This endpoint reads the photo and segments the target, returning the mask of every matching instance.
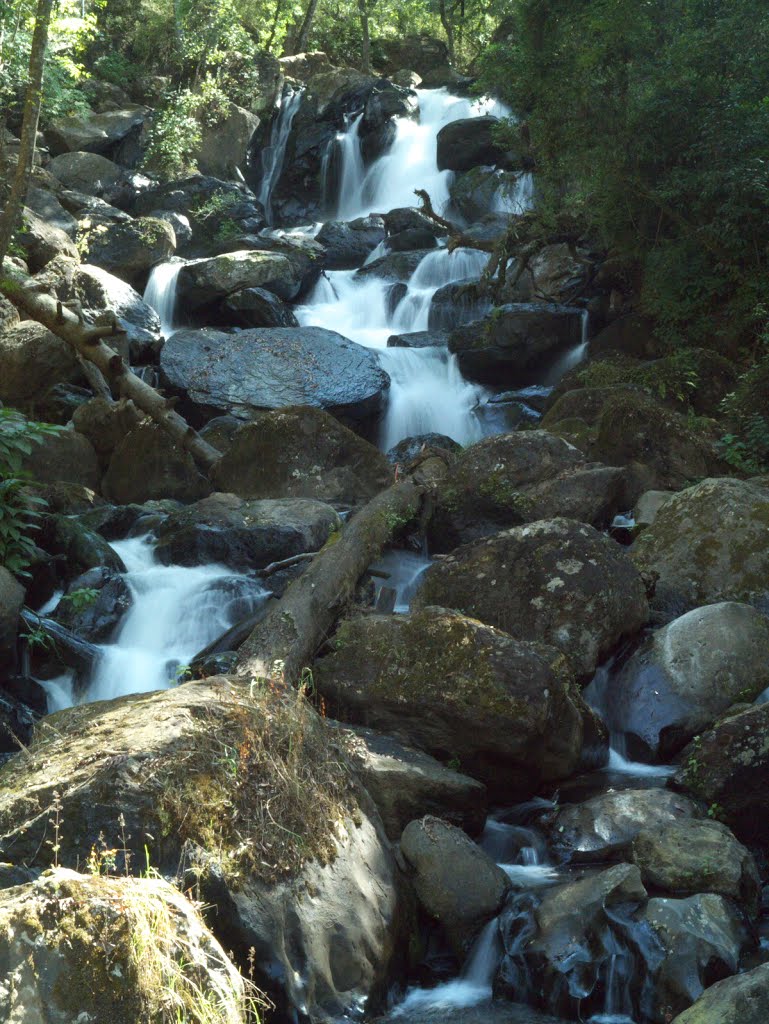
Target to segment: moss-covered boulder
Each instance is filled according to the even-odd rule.
[[[19,616],[24,602],[25,592],[23,587],[7,568],[0,566],[0,673],[14,668],[16,660],[16,642],[19,624]]]
[[[178,277],[178,292],[180,301],[188,308],[195,310],[245,288],[260,287],[273,292],[283,299],[291,299],[296,295],[300,282],[290,261],[285,255],[275,252],[244,249],[236,252],[225,253],[208,259],[193,261],[185,265]]]
[[[753,970],[718,982],[707,989],[694,1004],[676,1017],[672,1024],[762,1024],[769,1019],[769,964],[763,964]]]
[[[57,513],[46,517],[42,524],[41,531],[38,537],[38,542],[49,554],[61,556],[62,574],[66,579],[71,579],[91,569],[102,566],[119,573],[125,571],[125,566],[121,558],[113,550],[104,538],[73,517]]]
[[[135,220],[97,223],[83,235],[82,245],[86,248],[86,262],[102,268],[135,287],[142,287],[149,271],[153,266],[169,259],[176,249],[176,240],[173,228],[167,221],[152,217],[143,217]]]
[[[428,568],[412,605],[416,609],[431,605],[453,608],[503,630],[516,639],[550,644],[567,655],[579,677],[586,678],[622,638],[636,634],[648,619],[648,605],[643,581],[624,550],[614,541],[589,526],[560,518],[541,521],[504,531],[486,539],[464,545]]]
[[[530,796],[542,782],[568,777],[578,765],[583,742],[583,718],[591,716],[573,684],[568,661],[553,647],[519,641],[490,626],[440,608],[427,608],[405,616],[368,616],[343,622],[333,641],[334,652],[316,662],[313,680],[333,714],[395,735],[445,761],[458,761],[461,768],[509,797],[513,793]]]
[[[660,508],[653,524],[644,531],[632,549],[632,558],[640,570],[659,574],[652,606],[672,615],[703,605],[720,601],[739,601],[762,604],[769,593],[769,489],[756,483],[728,478],[710,478],[675,495]]]
[[[170,875],[186,864],[185,885],[197,884],[203,901],[211,906],[211,923],[223,946],[245,960],[251,946],[254,950],[257,982],[281,987],[292,1005],[314,1018],[339,1017],[366,998],[381,995],[394,953],[401,943],[394,863],[375,811],[358,789],[338,737],[299,695],[256,684],[251,688],[219,677],[163,691],[71,708],[48,718],[24,756],[0,767],[0,857],[13,863],[46,868],[53,858],[49,841],[56,843],[59,864],[73,867],[99,855],[104,843],[114,852],[116,871],[138,874],[150,866]]]
[[[0,401],[12,404],[16,407],[26,407],[42,400],[48,391],[56,384],[79,379],[82,374],[74,353],[68,344],[37,322],[25,320],[4,328],[0,334]]]
[[[85,1021],[109,1021],[113,1024],[163,1024],[171,1019],[207,1022],[211,1024],[246,1024],[248,999],[243,979],[186,897],[160,878],[101,877],[59,868],[43,874],[37,881],[0,891],[0,1017],[9,1024],[40,1022],[80,1024]]]
[[[254,415],[253,420],[235,433],[229,449],[213,470],[213,478],[219,490],[230,491],[248,499],[300,497],[352,505],[368,500],[392,482],[394,471],[384,455],[325,411],[310,407],[294,407]]]
[[[705,803],[714,815],[730,826],[741,841],[754,845],[761,845],[769,841],[769,718],[769,704],[764,703],[729,715],[692,741],[683,751],[679,769],[675,777],[676,785]]]
[[[460,544],[475,540],[512,526],[557,515],[600,526],[606,525],[625,504],[625,474],[623,470],[589,463],[580,451],[562,439],[543,431],[524,431],[487,438],[463,450],[453,463],[450,475],[439,491],[430,533],[433,547],[438,551],[448,551]]]
[[[155,423],[148,419],[135,426],[117,443],[111,455],[102,482],[103,493],[111,500],[119,504],[141,503],[152,500],[171,499],[182,501],[195,501],[209,494],[213,489],[210,483],[199,471],[191,455]]]
[[[341,528],[341,520],[332,507],[324,503],[308,499],[278,499],[247,501],[232,494],[216,493],[200,501],[172,512],[157,528],[158,542],[156,553],[160,561],[166,564],[197,565],[213,562],[221,563],[237,570],[260,569],[272,562],[320,549],[332,534]]]
[[[632,842],[632,859],[639,867],[645,885],[651,889],[673,894],[711,892],[733,899],[742,905],[751,916],[755,916],[759,906],[760,882],[755,860],[748,850],[738,842],[726,826],[716,821],[692,819],[672,822],[641,830]]]

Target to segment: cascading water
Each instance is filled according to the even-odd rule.
[[[359,198],[365,177],[365,169],[360,142],[360,126],[365,112],[361,111],[352,121],[346,131],[338,134],[336,138],[336,144],[338,148],[341,171],[338,206],[336,213],[337,219],[350,220],[358,216]]]
[[[287,86],[281,98],[279,110],[272,127],[269,144],[262,151],[262,174],[258,198],[264,208],[266,221],[270,226],[273,222],[272,195],[274,188],[280,177],[284,162],[286,147],[294,119],[301,103],[302,91]]]
[[[174,319],[177,301],[177,280],[180,271],[185,264],[184,260],[177,259],[159,264],[152,268],[143,296],[143,300],[156,311],[161,322],[161,333],[167,338],[174,330]]]
[[[518,176],[514,188],[509,190],[501,188],[496,192],[492,208],[492,212],[511,215],[521,215],[531,210],[534,203],[534,178],[530,172],[524,172]]]

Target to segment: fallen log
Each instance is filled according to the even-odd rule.
[[[70,344],[77,354],[94,365],[112,388],[122,397],[130,398],[140,410],[151,417],[207,471],[221,456],[220,452],[201,438],[193,428],[173,408],[174,400],[168,400],[134,374],[117,352],[105,343],[104,338],[116,337],[123,333],[113,317],[111,323],[90,325],[60,302],[35,286],[35,281],[8,264],[7,260],[0,274],[0,292],[22,311]]]
[[[246,681],[265,680],[293,683],[299,680],[304,669],[310,666],[318,649],[330,634],[337,620],[347,607],[363,574],[397,532],[418,518],[423,506],[447,471],[446,461],[437,454],[428,452],[409,474],[375,497],[349,520],[339,535],[322,549],[302,575],[290,584],[283,597],[256,626],[240,649],[236,674]]]

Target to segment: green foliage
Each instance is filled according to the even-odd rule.
[[[30,421],[14,410],[0,407],[0,563],[17,575],[25,577],[34,553],[35,546],[30,534],[35,528],[46,503],[43,499],[27,493],[24,488],[29,481],[28,475],[22,469],[24,457],[31,453],[33,446],[42,442],[46,437],[59,433],[62,427]]]
[[[201,127],[196,116],[198,102],[196,97],[187,90],[174,96],[166,108],[157,113],[149,133],[149,139],[144,162],[146,168],[169,178],[182,177],[195,171],[195,155],[199,148],[202,136]]]
[[[722,401],[722,409],[733,429],[721,438],[722,453],[727,462],[746,474],[753,475],[769,472],[769,353],[761,358],[737,380],[737,388]]]
[[[99,590],[95,588],[90,588],[82,587],[74,590],[63,596],[61,600],[71,605],[73,612],[78,614],[90,607],[97,599],[99,595]]]

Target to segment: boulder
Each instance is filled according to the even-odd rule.
[[[16,664],[16,643],[21,609],[24,603],[25,593],[24,589],[8,569],[0,565],[0,673],[5,673],[14,669]]]
[[[582,453],[562,439],[543,431],[524,431],[489,437],[466,448],[457,456],[447,481],[439,490],[430,535],[435,550],[444,551],[515,525],[559,515],[603,527],[625,506],[625,475],[624,470],[588,463]]]
[[[82,223],[85,230],[96,224],[114,222],[128,223],[131,219],[129,214],[98,197],[72,189],[63,189],[59,195],[62,205],[77,219],[78,227]]]
[[[566,778],[577,768],[581,754],[585,719],[591,717],[573,684],[567,660],[552,647],[516,640],[491,627],[440,608],[426,608],[408,615],[364,617],[343,622],[332,641],[332,653],[315,662],[314,683],[336,716],[384,731],[443,760],[457,759],[462,769],[507,796],[530,796],[542,782]]]
[[[359,135],[361,142],[361,151],[365,165],[369,165],[389,150],[396,136],[397,129],[395,119],[409,118],[415,120],[419,120],[419,108],[417,94],[409,88],[403,88],[391,81],[380,80],[371,91],[365,103],[363,117],[359,126]]]
[[[246,288],[263,287],[284,299],[291,299],[297,294],[299,285],[293,266],[285,255],[273,252],[254,250],[243,250],[188,263],[180,271],[177,284],[179,300],[185,307],[194,310],[200,309],[213,302],[220,301],[232,293]]]
[[[412,606],[418,609],[430,604],[451,607],[505,631],[519,640],[536,639],[561,650],[569,657],[579,678],[586,678],[623,637],[632,636],[646,623],[649,614],[645,588],[633,564],[619,544],[589,526],[560,518],[517,527],[461,547],[426,571]]]
[[[229,324],[234,324],[248,328],[271,327],[298,327],[299,323],[291,308],[282,300],[272,292],[260,287],[248,287],[230,294],[221,303],[221,318]]]
[[[411,871],[411,880],[420,903],[429,915],[441,923],[451,944],[458,953],[465,953],[483,925],[499,911],[510,884],[506,875],[463,831],[438,818],[429,816],[411,822],[403,831],[400,844],[401,853]]]
[[[382,216],[388,237],[401,233],[408,230],[428,231],[435,239],[446,232],[420,210],[412,207],[404,207],[402,208],[394,208]]]
[[[352,505],[367,501],[391,484],[393,477],[392,469],[381,452],[322,410],[307,406],[254,414],[253,420],[236,431],[224,456],[214,467],[213,478],[218,489],[231,491],[244,498],[313,498],[334,503]]]
[[[675,491],[664,491],[650,490],[644,492],[637,500],[633,508],[634,529],[638,532],[653,524],[659,511],[668,499],[674,496]]]
[[[154,309],[148,305],[131,285],[99,266],[82,264],[75,271],[72,288],[73,294],[80,302],[83,309],[94,313],[97,320],[105,312],[114,313],[120,327],[125,331],[128,348],[127,356],[133,364],[151,361],[161,348],[160,320]]]
[[[363,279],[371,276],[398,283],[408,283],[424,257],[432,251],[432,247],[427,249],[402,252],[392,252],[382,256],[361,267],[356,274],[356,279]]]
[[[31,185],[28,189],[25,201],[28,208],[49,225],[55,227],[63,232],[72,240],[76,239],[78,227],[77,221],[52,192]]]
[[[122,399],[116,402],[96,397],[80,405],[73,414],[72,419],[76,431],[87,438],[96,452],[101,466],[105,468],[113,451],[129,431],[135,428],[142,420],[142,413],[129,401]]]
[[[448,332],[439,330],[429,330],[390,335],[387,340],[387,347],[404,348],[416,348],[433,347],[446,348],[448,344]]]
[[[379,56],[379,65],[384,73],[389,75],[403,68],[413,69],[419,76],[445,68],[449,63],[449,54],[446,41],[424,32],[418,34],[402,35],[376,40],[376,49]]]
[[[244,500],[233,494],[215,493],[206,498],[171,513],[156,530],[158,541],[155,554],[163,564],[198,565],[216,562],[241,571],[260,569],[272,562],[308,552],[318,551],[333,533],[341,528],[341,521],[335,511],[324,503],[308,499]]]
[[[366,258],[385,238],[385,228],[383,218],[372,215],[348,222],[340,221],[330,221],[324,224],[316,236],[316,240],[325,247],[324,267],[330,269],[351,269],[360,267]]]
[[[582,329],[582,311],[574,307],[545,304],[512,303],[497,307],[481,319],[456,327],[449,336],[449,350],[457,354],[460,367],[464,375],[479,382],[497,384],[509,382],[518,385],[541,380],[543,370],[554,362],[555,357],[564,350],[580,344]]]
[[[514,192],[518,178],[517,174],[507,171],[497,170],[488,166],[475,166],[461,174],[456,176],[450,187],[449,193],[453,207],[468,222],[475,223],[488,214],[495,211],[504,201],[509,194]]]
[[[683,899],[651,898],[639,916],[640,922],[650,927],[665,952],[652,974],[653,990],[652,1019],[662,1024],[688,1007],[699,998],[707,987],[738,971],[740,952],[747,944],[747,935],[742,917],[730,901],[719,895],[705,893]]]
[[[72,429],[65,429],[59,433],[45,436],[39,444],[33,445],[30,452],[23,458],[23,468],[36,481],[42,484],[63,483],[75,484],[98,492],[101,477],[97,456],[89,440],[81,434]]]
[[[260,123],[260,119],[256,114],[230,101],[227,105],[227,111],[219,117],[214,125],[203,123],[201,141],[193,157],[201,173],[228,180],[242,180],[241,168],[245,168],[252,139]]]
[[[87,262],[113,274],[130,284],[139,284],[144,282],[149,271],[154,265],[167,261],[174,253],[176,246],[175,236],[172,228],[168,222],[157,218],[143,217],[132,221],[97,225],[86,234]]]
[[[673,1024],[762,1024],[769,1019],[769,964],[763,964],[753,970],[719,981],[708,988],[695,1003],[674,1019]]]
[[[208,1020],[231,1024],[246,1024],[248,1002],[242,977],[204,923],[197,908],[173,886],[159,877],[122,878],[80,874],[56,867],[33,882],[0,891],[0,1014],[6,1022],[55,1021],[59,1024],[76,1024],[88,1020],[108,1020],[115,1024],[132,1024],[140,1020],[160,1020],[167,1014],[170,992],[177,1007],[184,1006],[196,1014],[203,1005]],[[93,853],[98,867],[100,852]]]
[[[745,907],[751,917],[755,917],[759,908],[760,885],[758,872],[754,858],[735,838],[726,826],[716,821],[689,819],[644,827],[634,838],[632,844],[632,859],[640,870],[646,888],[672,894],[711,892],[730,898]]]
[[[549,832],[551,839],[561,854],[575,861],[596,861],[615,858],[626,851],[641,830],[658,833],[663,828],[682,822],[686,824],[700,815],[696,805],[686,797],[663,789],[647,789],[612,791],[593,797],[579,804],[566,805],[558,810],[549,821]]]
[[[173,688],[69,709],[49,718],[51,729],[33,745],[24,764],[0,767],[0,849],[5,859],[46,868],[52,855],[45,844],[54,790],[59,793],[61,821],[58,861],[64,868],[82,861],[92,847],[101,850],[100,834],[114,847],[117,872],[142,873],[149,858],[156,871],[175,873],[181,863],[190,865],[182,884],[199,886],[200,899],[211,907],[211,922],[223,946],[246,961],[253,946],[254,981],[316,1020],[339,1017],[371,996],[372,1002],[383,992],[393,957],[402,942],[395,865],[375,813],[352,787],[352,775],[332,731],[304,701],[277,699],[269,688],[247,687],[218,677]],[[265,806],[277,827],[265,827]]]
[[[687,613],[655,632],[609,681],[605,698],[605,718],[612,732],[627,733],[632,755],[667,761],[699,732],[709,727],[733,704],[753,700],[769,686],[769,618],[748,605],[727,602],[705,606]]]
[[[254,411],[300,405],[309,405],[325,409],[340,417],[357,422],[369,420],[381,411],[390,378],[381,368],[374,352],[331,331],[316,327],[253,329],[230,335],[210,329],[176,331],[165,344],[160,357],[161,374],[164,385],[185,398],[184,404],[198,420],[223,413],[250,416]]]
[[[490,115],[459,119],[450,122],[440,129],[437,138],[437,162],[439,170],[449,170],[457,172],[467,171],[480,165],[502,165],[507,169],[523,170],[526,163],[523,145],[517,153],[508,152],[495,140],[495,130],[500,123],[498,118]]]
[[[62,576],[67,580],[71,580],[91,569],[102,566],[117,573],[124,573],[126,568],[121,558],[100,535],[76,519],[61,513],[47,515],[42,523],[39,538],[40,546],[51,555],[62,555]]]
[[[47,164],[47,171],[67,188],[99,197],[106,191],[121,182],[125,172],[111,161],[97,154],[82,152],[71,152],[58,155]]]
[[[0,296],[0,335],[11,328],[17,325],[20,321],[19,313],[16,307],[4,296]]]
[[[45,139],[51,153],[54,157],[64,153],[86,152],[110,155],[121,141],[142,126],[150,111],[147,107],[137,106],[119,110],[112,110],[100,113],[89,112],[58,119],[45,129]]]
[[[393,252],[404,252],[418,250],[423,251],[430,248],[436,248],[438,243],[431,232],[418,228],[404,230],[387,238],[387,248]]]
[[[653,606],[671,616],[706,604],[724,601],[740,601],[765,605],[769,591],[769,547],[765,544],[769,523],[769,490],[756,483],[729,478],[710,478],[680,492],[661,507],[653,524],[644,530],[632,549],[632,557],[639,570],[658,574]]]
[[[485,316],[492,308],[491,303],[476,275],[475,279],[471,278],[444,285],[434,293],[428,315],[428,331],[444,331],[449,334],[460,325],[467,324]]]
[[[22,213],[20,226],[13,238],[24,252],[24,258],[31,272],[36,273],[57,256],[62,255],[77,259],[78,249],[71,237],[64,231],[37,214],[26,206]]]
[[[751,846],[762,846],[769,838],[769,820],[766,795],[769,781],[769,702],[731,713],[692,741],[681,754],[680,767],[675,777],[675,785],[708,805],[711,813],[732,828],[739,839]]]
[[[593,264],[587,251],[564,242],[547,245],[529,260],[526,270],[518,280],[514,292],[510,297],[510,301],[545,301],[557,303],[568,303],[575,296],[583,293],[590,280]],[[590,351],[593,355],[592,341]]]
[[[68,344],[36,321],[26,320],[7,327],[0,334],[0,401],[19,407],[28,407],[41,400],[52,387],[62,382],[74,381],[80,378],[81,371],[74,352]]]
[[[392,737],[361,727],[345,729],[346,740],[358,775],[376,805],[387,834],[391,840],[397,841],[408,823],[425,815],[435,815],[473,835],[481,833],[486,815],[486,788],[482,783],[442,763],[419,750],[402,744]]]
[[[208,495],[213,489],[207,479],[200,474],[191,456],[153,421],[145,420],[128,432],[117,444],[111,456],[102,484],[105,496],[118,504],[141,503],[149,500],[172,499],[183,501],[194,501]]]
[[[386,453],[387,460],[394,465],[408,466],[415,459],[428,449],[438,449],[447,456],[462,451],[461,446],[451,438],[445,435],[433,433],[429,433],[403,439]]]
[[[99,566],[91,569],[79,576],[71,582],[55,611],[56,621],[86,641],[96,644],[109,643],[114,639],[121,621],[132,605],[132,595],[122,575],[109,568]]]

